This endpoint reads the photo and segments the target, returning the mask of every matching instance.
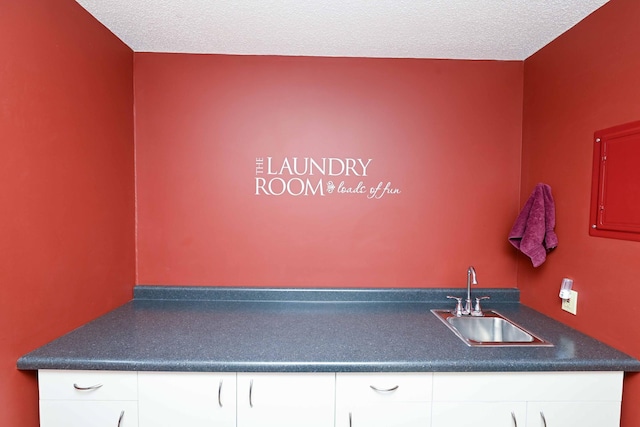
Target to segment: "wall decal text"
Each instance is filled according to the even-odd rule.
[[[380,199],[387,195],[401,195],[401,190],[392,186],[391,181],[379,181],[374,185],[368,186],[362,178],[368,177],[368,170],[374,159],[324,157],[319,159],[308,157],[286,157],[279,159],[272,157],[257,157],[255,167],[255,196],[316,196],[339,195],[362,195],[369,199]]]

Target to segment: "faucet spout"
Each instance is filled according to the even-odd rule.
[[[465,307],[465,314],[470,314],[473,308],[472,304],[471,293],[471,285],[478,285],[477,278],[477,274],[475,269],[473,266],[469,266],[467,273],[467,297]]]

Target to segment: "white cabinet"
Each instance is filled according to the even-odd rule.
[[[619,427],[623,372],[613,372],[378,373],[219,373],[84,371],[40,370],[39,375],[40,410],[41,427],[272,427],[478,427]]]
[[[237,406],[237,427],[265,427],[269,426],[288,427],[333,427],[334,423],[335,403],[335,374],[331,373],[237,373],[237,380],[238,399]]]
[[[158,372],[138,372],[139,427],[181,426],[196,427],[236,427],[236,373],[214,373]]]
[[[336,378],[336,427],[429,427],[431,423],[431,407],[432,373],[337,373]]]
[[[79,371],[39,370],[40,424],[43,427],[138,427],[137,374],[133,372]]]
[[[501,373],[434,373],[434,382],[432,427],[447,427],[469,425],[471,418],[477,427],[564,427],[570,425],[585,427],[619,427],[620,409],[622,390],[622,372],[503,372]]]

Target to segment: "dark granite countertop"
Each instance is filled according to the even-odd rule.
[[[518,289],[473,289],[473,295],[488,294],[492,299],[483,307],[498,311],[532,332],[553,343],[554,347],[498,347],[484,348],[468,347],[443,324],[429,309],[452,307],[446,294],[463,295],[464,289],[346,289],[336,290],[318,289],[190,288],[138,286],[131,302],[25,355],[18,360],[18,369],[67,369],[260,372],[367,372],[472,371],[574,371],[579,370],[640,371],[640,361],[629,356],[520,304]]]

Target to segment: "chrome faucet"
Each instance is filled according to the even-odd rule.
[[[456,308],[450,312],[457,317],[471,315],[469,316],[480,317],[484,316],[480,303],[482,300],[489,299],[489,296],[484,296],[475,298],[475,306],[473,305],[471,297],[471,285],[478,285],[476,270],[473,266],[469,266],[467,273],[467,295],[464,308],[462,302],[463,297],[447,296],[447,298],[456,300]]]
[[[471,284],[476,285],[478,284],[477,280],[477,276],[475,268],[473,266],[469,266],[467,273],[467,296],[466,303],[464,311],[464,314],[471,314],[473,310],[471,295]]]

